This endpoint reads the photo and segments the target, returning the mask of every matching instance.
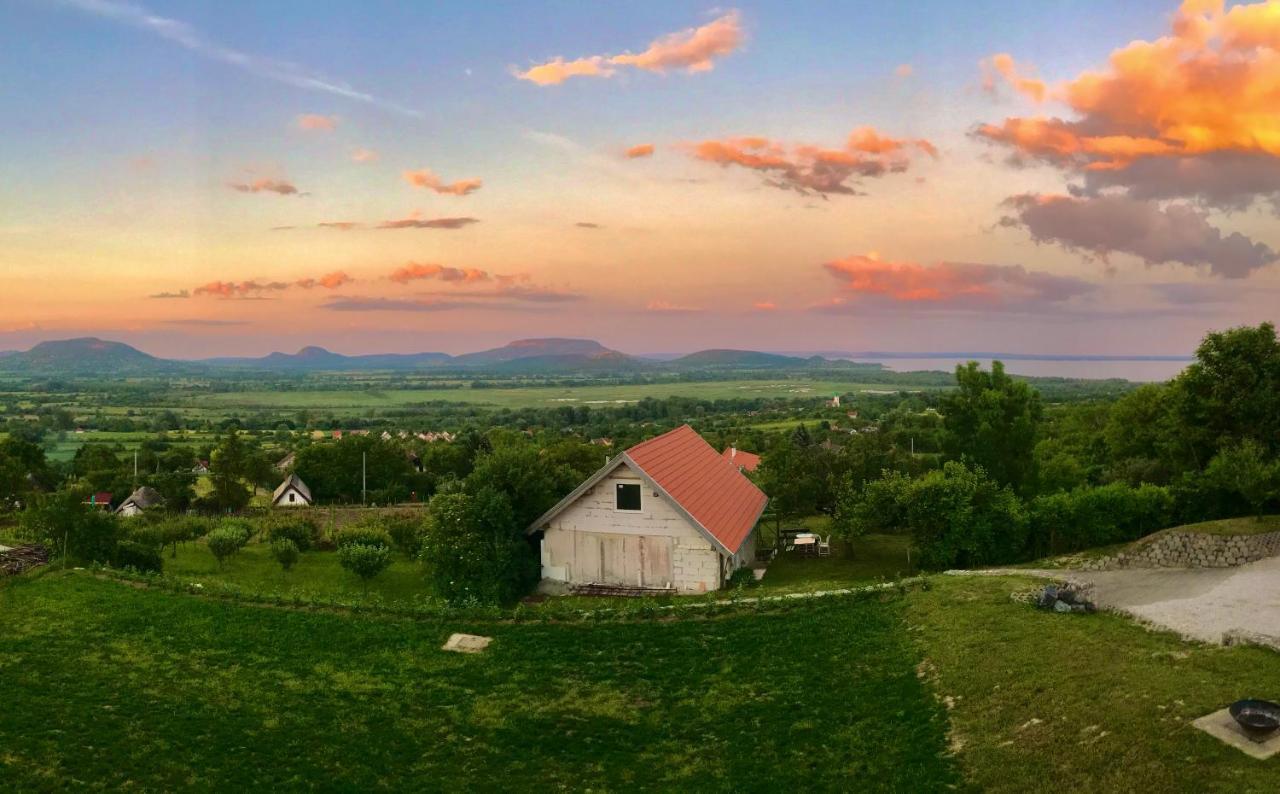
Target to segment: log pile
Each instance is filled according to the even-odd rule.
[[[13,548],[6,551],[0,552],[0,576],[19,575],[27,570],[49,563],[49,551],[44,545],[34,544]]]

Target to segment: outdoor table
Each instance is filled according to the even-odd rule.
[[[797,535],[793,541],[797,551],[804,556],[811,556],[817,553],[818,535],[811,533],[802,533]]]

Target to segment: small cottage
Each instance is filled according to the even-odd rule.
[[[282,473],[290,470],[294,465],[296,458],[296,454],[291,451],[273,465],[275,470]]]
[[[736,569],[754,561],[756,525],[768,501],[764,493],[688,426],[684,426],[634,446],[609,460],[601,469],[530,526],[527,532],[539,537],[542,578],[577,585],[598,584],[670,589],[687,594],[719,589]]]
[[[272,507],[303,507],[310,506],[312,502],[311,492],[307,486],[296,473],[291,473],[274,491],[272,501]]]
[[[149,486],[141,486],[136,490],[116,508],[115,513],[123,517],[133,517],[149,509],[163,505],[164,500],[160,493]]]

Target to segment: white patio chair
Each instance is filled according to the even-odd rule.
[[[826,538],[818,537],[818,547],[817,549],[819,557],[823,557],[830,556],[831,552],[830,543],[830,534]]]

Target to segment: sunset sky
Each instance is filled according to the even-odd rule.
[[[0,350],[83,334],[127,341],[159,356],[259,355],[315,343],[340,352],[470,351],[527,336],[579,336],[636,354],[730,347],[777,350],[997,351],[1031,353],[1183,354],[1209,329],[1280,317],[1280,3],[1162,2],[744,2],[732,8],[688,3],[240,3],[92,0],[0,0]]]

